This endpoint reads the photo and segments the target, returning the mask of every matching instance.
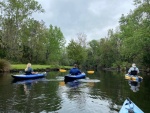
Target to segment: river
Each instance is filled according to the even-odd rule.
[[[128,81],[124,79],[125,73],[114,72],[106,71],[99,71],[92,74],[87,74],[86,79],[82,79],[78,81],[71,82],[65,83],[63,82],[64,76],[68,73],[52,72],[48,72],[46,78],[24,81],[14,81],[11,75],[16,73],[1,73],[0,76],[0,113],[57,113],[118,113],[125,99],[128,97],[141,109],[146,113],[150,113],[150,76],[143,75],[143,80],[136,89],[129,85]]]

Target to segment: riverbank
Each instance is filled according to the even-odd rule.
[[[32,64],[32,67],[34,71],[39,72],[46,72],[55,71],[59,71],[59,69],[63,69],[68,70],[72,67],[68,66],[61,66],[47,65],[38,65]],[[24,72],[25,67],[26,69],[26,64],[12,64],[11,67],[12,68],[8,71],[13,72]]]
[[[72,67],[70,66],[58,66],[54,65],[56,66],[52,65],[34,65],[33,63],[32,67],[34,71],[39,72],[46,72],[55,71],[59,71],[59,69],[63,69],[68,70]],[[24,72],[25,67],[26,69],[26,64],[15,64],[11,65],[11,67],[10,72],[22,72],[20,71]]]
[[[41,69],[38,68],[33,70],[36,72],[46,72],[55,71],[59,71],[59,68],[39,68]],[[11,73],[16,72],[24,72],[24,69],[11,69],[10,71]],[[71,68],[64,68],[62,69],[68,70]]]
[[[69,70],[73,67],[69,66],[65,66],[51,65],[38,65],[32,64],[32,67],[34,71],[39,72],[46,72],[55,71],[59,71],[59,69],[62,69]],[[24,72],[25,67],[26,69],[26,64],[12,64],[11,67],[12,68],[8,71],[12,73],[15,72],[16,73],[20,72]],[[128,68],[124,69],[126,68],[123,69],[119,68],[102,68],[100,69],[94,69],[95,71],[99,70],[110,71],[120,71],[127,72],[128,70]],[[149,74],[150,73],[150,69],[144,70],[146,69],[140,69],[140,72],[145,72],[143,73]],[[84,70],[88,70],[90,69],[86,69]]]

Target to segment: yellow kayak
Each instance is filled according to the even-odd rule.
[[[140,82],[144,79],[140,76],[136,76],[125,74],[125,78],[126,80],[130,80],[138,82]]]

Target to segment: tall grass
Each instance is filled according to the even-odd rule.
[[[0,72],[6,72],[10,71],[11,66],[9,62],[3,59],[0,59]]]

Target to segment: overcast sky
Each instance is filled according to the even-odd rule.
[[[48,28],[51,23],[54,26],[60,27],[61,31],[62,31],[67,42],[77,37],[77,33],[83,33],[87,35],[87,41],[89,41],[93,39],[99,39],[106,36],[109,29],[115,29],[119,25],[118,21],[122,14],[126,15],[132,10],[135,8],[133,4],[133,0],[35,0],[38,1],[42,6],[46,13],[36,14],[33,15],[36,20],[43,20]]]

